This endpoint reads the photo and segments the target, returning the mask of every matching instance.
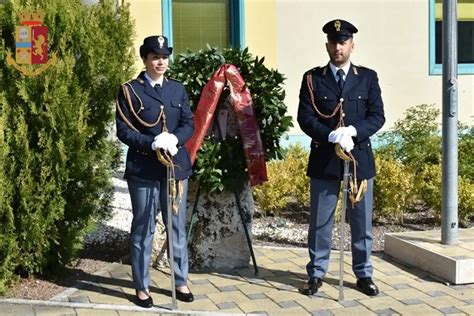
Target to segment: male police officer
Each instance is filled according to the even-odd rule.
[[[353,65],[350,61],[350,55],[354,48],[353,35],[359,30],[349,22],[340,19],[331,21],[324,25],[323,32],[327,34],[326,49],[331,60],[326,66],[313,68],[304,74],[299,97],[298,122],[302,130],[312,138],[311,149],[307,173],[310,178],[310,204],[311,210],[308,243],[310,260],[306,267],[309,280],[299,292],[310,296],[317,292],[327,271],[330,253],[335,210],[341,183],[343,168],[343,162],[335,152],[336,143],[347,153],[351,153],[357,162],[351,165],[351,174],[359,180],[366,180],[367,189],[363,199],[354,204],[348,203],[348,217],[351,228],[352,246],[352,269],[357,278],[356,286],[365,294],[371,296],[377,295],[379,291],[372,279],[372,266],[370,259],[372,244],[372,201],[373,179],[375,175],[375,165],[369,137],[381,128],[385,122],[382,98],[376,72],[367,68]]]
[[[149,308],[153,305],[149,287],[149,266],[157,215],[160,204],[164,223],[167,224],[167,194],[166,167],[158,158],[156,151],[165,155],[172,156],[175,166],[176,180],[182,180],[181,200],[178,213],[173,219],[173,236],[174,270],[176,278],[176,298],[189,303],[193,300],[193,295],[187,286],[188,259],[185,228],[186,212],[187,179],[191,174],[191,163],[184,145],[192,135],[194,129],[193,116],[189,106],[187,93],[181,83],[164,77],[168,64],[168,58],[172,51],[168,44],[167,38],[163,36],[146,37],[140,49],[140,54],[146,69],[135,79],[123,85],[120,89],[117,101],[116,121],[118,138],[129,147],[127,157],[125,174],[132,203],[133,217],[131,228],[130,245],[132,273],[133,281],[136,291],[138,305]]]

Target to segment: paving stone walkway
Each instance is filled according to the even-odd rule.
[[[259,273],[257,277],[252,266],[230,271],[207,271],[193,272],[189,274],[189,284],[195,296],[195,301],[191,303],[178,302],[178,310],[171,310],[168,271],[151,269],[151,290],[155,305],[152,309],[143,309],[133,304],[134,296],[129,265],[125,264],[112,263],[92,277],[88,276],[75,287],[68,289],[49,301],[0,300],[0,315],[122,315],[143,314],[220,315],[245,314],[268,315],[458,315],[474,315],[474,284],[462,285],[448,285],[425,272],[399,264],[382,253],[375,253],[372,257],[374,269],[374,279],[381,292],[377,297],[368,297],[355,288],[355,278],[351,272],[351,252],[345,252],[344,301],[338,302],[339,288],[339,253],[335,250],[331,255],[329,271],[317,296],[308,297],[301,295],[298,290],[306,280],[305,267],[308,260],[307,250],[300,248],[255,247]]]

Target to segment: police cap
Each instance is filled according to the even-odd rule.
[[[323,32],[327,34],[328,40],[333,41],[340,42],[345,41],[352,37],[352,35],[358,32],[358,29],[353,25],[351,23],[341,19],[337,19],[328,22],[322,27]]]
[[[143,43],[144,44],[140,46],[140,56],[145,59],[148,54],[149,53],[153,53],[165,55],[170,55],[172,52],[172,47],[168,47],[168,41],[167,37],[160,35],[158,36],[150,36],[145,38]]]

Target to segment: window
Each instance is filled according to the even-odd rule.
[[[195,51],[206,47],[208,44],[214,47],[224,48],[233,47],[240,48],[244,46],[243,39],[243,0],[163,0],[163,32],[169,39],[176,54],[184,52],[188,49]]]
[[[457,0],[458,34],[458,74],[474,74],[474,0]],[[442,74],[442,0],[430,0],[430,74]]]

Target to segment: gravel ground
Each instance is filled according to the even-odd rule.
[[[307,242],[308,230],[309,224],[296,223],[286,218],[278,217],[263,217],[254,219],[252,226],[253,237],[257,243],[266,244],[290,245],[300,247],[307,247]],[[436,226],[432,224],[427,224],[412,226],[390,225],[384,225],[375,223],[372,230],[373,238],[373,252],[384,251],[384,237],[385,233],[418,230],[434,229]],[[339,249],[340,235],[340,226],[338,222],[334,226],[332,240],[332,249]],[[349,251],[351,242],[350,231],[350,227],[347,222],[344,226],[344,249]]]
[[[253,219],[252,228],[253,239],[257,243],[265,244],[270,243],[306,247],[307,243],[308,226],[309,213],[299,210],[298,217],[293,218],[290,213],[283,214],[283,217],[273,216],[258,216]],[[132,219],[130,200],[126,183],[120,174],[113,179],[115,188],[116,188],[113,203],[114,211],[111,219],[104,224],[99,224],[98,229],[86,237],[85,242],[87,248],[100,248],[104,245],[122,245],[128,241],[130,224]],[[384,247],[384,234],[387,232],[395,232],[411,230],[414,227],[405,227],[398,225],[379,225],[375,224],[373,228],[373,251],[383,251]],[[339,224],[335,224],[333,232],[332,249],[339,249],[340,231]],[[347,223],[345,225],[345,238],[344,245],[346,250],[350,250],[350,229]],[[417,229],[429,229],[435,226],[428,224],[423,226],[418,225]]]
[[[130,202],[127,186],[122,174],[118,173],[113,180],[115,191],[113,203],[113,212],[110,220],[97,226],[97,230],[87,235],[85,239],[85,248],[78,260],[71,264],[63,278],[59,277],[55,280],[32,277],[18,280],[5,297],[46,300],[60,293],[79,279],[84,280],[91,277],[92,273],[100,269],[110,262],[120,261],[122,257],[128,253],[128,242],[130,225],[132,218]],[[252,225],[253,243],[257,245],[269,245],[306,247],[309,213],[305,211],[292,211],[278,216],[259,216],[258,211]],[[409,219],[410,225],[380,225],[374,224],[373,231],[373,251],[383,251],[384,243],[384,233],[389,232],[396,232],[410,230],[420,230],[431,229],[435,227],[431,222],[425,220],[431,216],[422,212]],[[339,226],[335,225],[332,244],[333,249],[339,249]],[[350,250],[350,232],[348,224],[345,224],[346,237],[344,243],[345,249]]]
[[[113,183],[115,190],[114,195],[114,199],[112,202],[113,212],[110,219],[105,223],[98,223],[97,230],[88,234],[84,240],[86,248],[91,248],[95,246],[99,246],[109,244],[116,244],[121,245],[128,242],[130,226],[132,219],[131,204],[126,181],[123,180],[123,174],[119,173],[113,179]]]
[[[306,247],[307,243],[307,238],[309,214],[307,210],[290,209],[278,216],[263,216],[257,211],[252,224],[252,231],[253,239],[256,244],[273,244]],[[115,189],[114,200],[112,204],[114,209],[111,219],[106,223],[98,225],[98,230],[88,235],[85,240],[86,248],[100,248],[105,244],[108,248],[110,244],[122,245],[128,241],[130,225],[132,218],[130,200],[127,185],[123,178],[123,174],[118,173],[113,179]],[[384,234],[390,232],[397,232],[415,230],[424,230],[433,229],[437,227],[434,222],[432,213],[428,212],[418,212],[405,215],[405,224],[401,225],[378,223],[374,223],[373,228],[373,251],[383,251],[384,247]],[[339,241],[340,237],[339,224],[335,224],[333,232],[332,249],[339,249]],[[350,231],[349,224],[345,224],[345,249],[350,251]]]

